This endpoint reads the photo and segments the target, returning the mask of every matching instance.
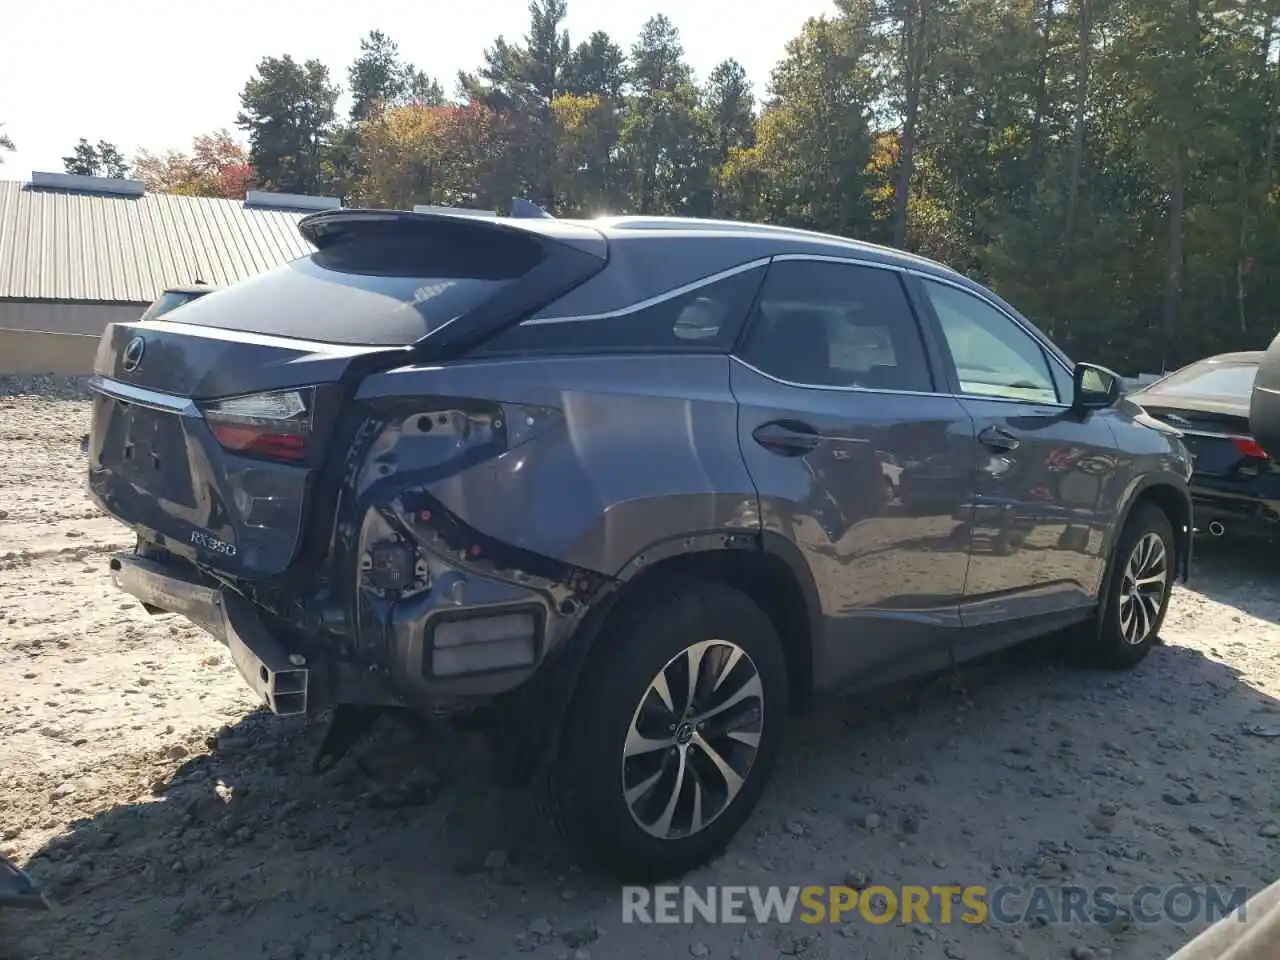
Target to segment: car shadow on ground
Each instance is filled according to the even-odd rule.
[[[1280,623],[1280,592],[1275,589],[1280,582],[1280,542],[1267,539],[1235,538],[1228,535],[1219,538],[1197,535],[1194,546],[1192,575],[1188,586],[1192,591],[1233,607],[1241,612],[1274,623]]]
[[[1013,926],[911,925],[625,927],[621,922],[619,887],[609,879],[577,868],[545,830],[528,795],[486,785],[484,751],[469,737],[388,719],[329,773],[313,776],[308,767],[323,730],[318,722],[281,721],[259,712],[223,730],[206,752],[174,765],[158,750],[153,798],[125,803],[73,824],[67,834],[44,847],[28,866],[58,904],[52,914],[0,917],[0,957],[190,958],[509,957],[536,950],[548,957],[738,956],[743,957],[900,955],[925,957],[1065,956],[1167,957],[1204,923]],[[722,858],[685,879],[689,884],[1063,884],[1237,884],[1255,891],[1271,879],[1277,840],[1258,837],[1274,801],[1273,765],[1280,743],[1243,732],[1263,720],[1280,723],[1280,708],[1226,666],[1183,646],[1161,647],[1136,671],[1116,675],[1071,667],[1059,649],[1041,643],[951,674],[849,700],[826,700],[795,724],[761,808]]]

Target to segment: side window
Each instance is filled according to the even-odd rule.
[[[964,394],[1026,401],[1056,403],[1059,398],[1048,360],[1039,344],[1010,318],[978,297],[952,286],[923,279],[923,285],[936,313],[956,368],[961,390]]]
[[[736,340],[762,280],[763,266],[717,280],[646,306],[619,311],[607,316],[583,318],[537,318],[507,329],[474,352],[480,356],[508,356],[518,354],[562,354],[616,352],[728,352]]]
[[[893,271],[847,264],[801,260],[775,262],[770,268],[740,353],[742,359],[765,373],[792,383],[927,392],[933,387],[918,328],[899,275]]]

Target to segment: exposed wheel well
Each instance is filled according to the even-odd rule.
[[[802,709],[809,702],[813,687],[812,627],[801,587],[785,561],[758,548],[703,551],[669,557],[651,565],[624,586],[607,618],[623,615],[624,609],[643,600],[644,594],[658,583],[683,580],[709,580],[724,583],[745,593],[767,614],[782,641],[787,660],[789,697],[793,709]]]

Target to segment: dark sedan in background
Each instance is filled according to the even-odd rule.
[[[1263,351],[1226,353],[1197,361],[1129,395],[1152,415],[1184,432],[1184,441],[1195,458],[1192,485],[1196,528],[1211,535],[1280,535],[1280,466],[1256,441],[1250,429],[1250,400]]]

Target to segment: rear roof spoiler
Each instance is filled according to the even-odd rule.
[[[454,227],[462,223],[479,232],[498,232],[532,233],[570,246],[604,260],[608,257],[608,243],[599,231],[585,223],[553,219],[534,204],[529,203],[528,207],[538,211],[537,216],[523,207],[521,215],[509,217],[480,217],[463,213],[456,214],[377,209],[336,209],[314,213],[302,218],[298,224],[299,233],[317,249],[324,249],[344,238],[350,238],[371,225],[403,224],[407,229],[420,228],[435,223],[447,223]]]
[[[424,360],[446,360],[462,356],[482,342],[538,311],[604,268],[608,260],[608,242],[600,232],[587,223],[543,217],[486,217],[463,214],[367,209],[334,209],[305,216],[297,225],[301,235],[320,250],[367,233],[386,235],[387,229],[403,228],[408,243],[433,227],[445,227],[456,240],[459,231],[470,233],[476,240],[493,242],[499,234],[516,234],[540,242],[544,255],[539,262],[517,279],[504,285],[471,311],[446,322],[414,344],[414,353]]]

